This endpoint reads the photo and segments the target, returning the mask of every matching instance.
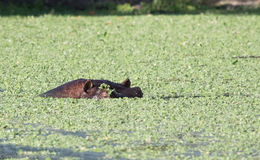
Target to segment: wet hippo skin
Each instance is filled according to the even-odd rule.
[[[101,80],[83,79],[79,79],[68,82],[46,92],[40,95],[42,97],[66,98],[93,98],[97,99],[110,98],[120,98],[127,97],[131,98],[138,97],[140,98],[144,96],[140,87],[135,87],[131,88],[131,82],[128,78],[121,83],[117,83],[106,80]],[[103,84],[105,84],[109,86],[109,90],[112,92],[109,94],[108,89],[103,89],[105,88],[99,87]]]

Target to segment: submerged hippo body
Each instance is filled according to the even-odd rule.
[[[131,83],[129,79],[127,79],[121,83],[116,83],[106,80],[98,80],[82,79],[78,79],[66,83],[53,89],[46,92],[40,95],[41,97],[45,97],[66,98],[94,98],[98,99],[107,98],[120,98],[127,97],[131,98],[136,97],[142,98],[143,94],[140,88],[136,87],[130,88]],[[107,89],[104,89],[100,87],[103,84],[109,85],[109,88],[112,92],[109,94]]]

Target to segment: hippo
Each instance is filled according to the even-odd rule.
[[[121,83],[115,83],[108,80],[103,80],[83,79],[79,79],[68,82],[46,92],[40,95],[42,97],[66,98],[73,98],[77,99],[82,98],[96,99],[111,98],[120,98],[127,97],[131,98],[138,97],[140,98],[144,96],[140,87],[135,87],[131,88],[131,82],[129,78],[127,78]]]

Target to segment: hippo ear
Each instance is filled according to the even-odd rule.
[[[84,87],[84,91],[87,92],[87,90],[88,90],[93,87],[93,82],[92,84],[91,80],[87,80]]]
[[[120,84],[128,88],[131,86],[131,82],[129,78],[126,79]]]

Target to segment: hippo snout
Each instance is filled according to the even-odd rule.
[[[132,89],[135,89],[135,93],[136,97],[138,97],[142,98],[143,97],[143,93],[140,87],[135,87]]]

